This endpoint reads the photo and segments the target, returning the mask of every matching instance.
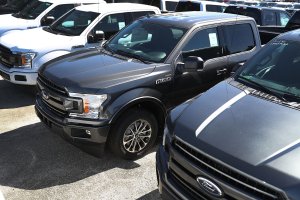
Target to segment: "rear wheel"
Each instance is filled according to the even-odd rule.
[[[123,158],[128,159],[136,159],[143,156],[154,144],[156,140],[158,131],[158,124],[156,119],[154,115],[146,110],[142,109],[132,109],[134,110],[129,110],[125,113],[119,118],[114,126],[110,135],[110,139],[109,144],[110,148],[114,153]]]

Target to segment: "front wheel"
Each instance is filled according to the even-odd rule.
[[[111,150],[117,155],[126,159],[136,159],[143,156],[154,144],[156,140],[158,131],[158,124],[155,116],[151,113],[143,109],[133,109],[135,110],[130,110],[123,114],[117,121],[112,130],[110,137],[109,145]]]

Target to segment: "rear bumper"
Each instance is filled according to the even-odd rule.
[[[36,72],[26,72],[16,71],[16,69],[14,68],[10,68],[10,69],[3,67],[0,63],[0,75],[6,80],[10,82],[15,84],[26,85],[36,85],[36,81],[38,76],[38,73]]]
[[[102,156],[105,146],[110,128],[110,125],[104,126],[94,126],[87,124],[89,123],[83,124],[70,124],[66,123],[66,120],[55,115],[50,111],[42,105],[38,98],[37,99],[35,105],[35,111],[37,115],[43,123],[49,127],[52,131],[61,135],[65,139],[75,145],[81,148],[85,151],[96,156]],[[80,120],[81,123],[85,121]]]

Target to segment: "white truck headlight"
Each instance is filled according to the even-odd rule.
[[[22,53],[21,55],[20,53],[21,58],[21,62],[19,67],[30,68],[32,67],[32,61],[36,56],[38,54],[34,53]]]
[[[102,118],[104,117],[100,115],[101,109],[102,104],[106,101],[108,96],[106,94],[100,95],[81,94],[75,93],[69,93],[70,97],[81,98],[83,102],[82,104],[83,106],[83,112],[81,113],[70,113],[69,116],[74,117],[86,118],[93,119],[97,119]]]

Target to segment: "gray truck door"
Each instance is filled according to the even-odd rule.
[[[184,100],[192,97],[209,88],[221,80],[223,79],[218,75],[217,71],[221,69],[226,68],[227,64],[227,59],[223,52],[223,47],[222,42],[219,36],[218,28],[214,27],[212,28],[200,29],[193,32],[189,40],[184,44],[180,54],[175,64],[176,66],[174,80],[174,98]],[[204,69],[194,72],[180,72],[178,63],[184,63],[185,58],[190,56],[194,56],[203,58],[204,63]]]

